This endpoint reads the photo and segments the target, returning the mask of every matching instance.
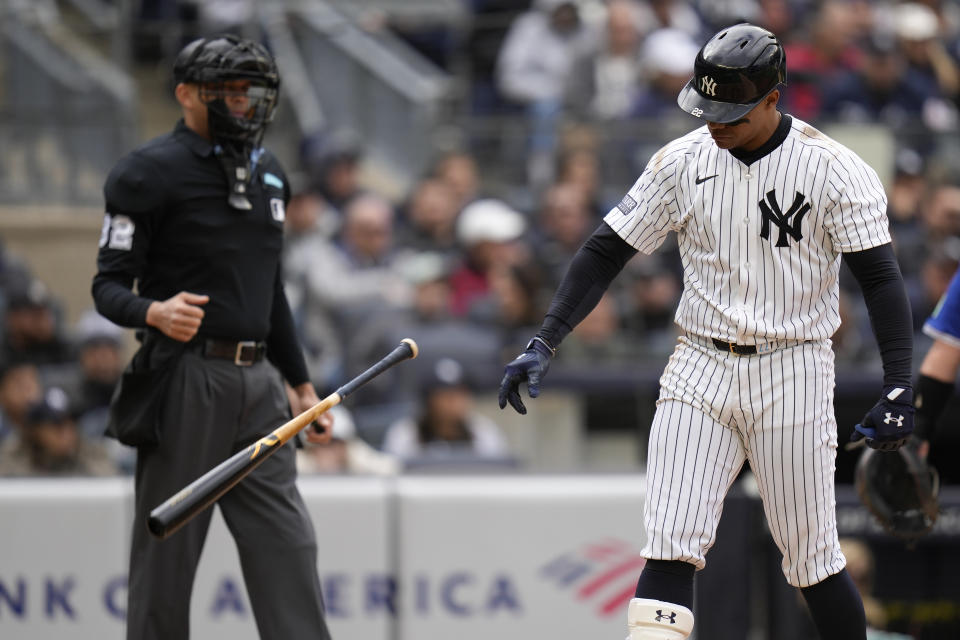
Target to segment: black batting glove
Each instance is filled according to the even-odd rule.
[[[883,396],[855,427],[850,440],[851,444],[858,445],[862,439],[868,447],[884,451],[894,451],[903,445],[913,432],[914,421],[913,393],[911,388],[899,386],[886,386],[883,391]]]
[[[522,401],[519,391],[520,384],[526,381],[529,397],[536,398],[539,394],[539,386],[542,379],[548,370],[551,359],[556,350],[542,338],[536,336],[528,344],[525,351],[505,366],[505,373],[500,385],[498,400],[500,409],[504,409],[508,402],[520,415],[525,415],[527,410]]]

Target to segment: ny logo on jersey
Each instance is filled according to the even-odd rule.
[[[703,76],[700,80],[700,89],[702,94],[706,95],[715,96],[716,92],[717,83],[713,79],[708,76]]]
[[[655,617],[655,621],[658,622],[666,621],[670,624],[676,624],[676,620],[677,612],[672,612],[668,614],[663,614],[662,610],[656,610],[657,616]]]
[[[896,423],[898,428],[902,428],[904,419],[904,415],[899,415],[898,417],[894,418],[891,413],[887,412],[885,415],[884,423],[887,424]]]
[[[775,188],[766,193],[766,200],[760,200],[759,205],[762,215],[762,222],[760,234],[762,238],[769,239],[771,222],[779,228],[779,234],[775,247],[789,247],[788,236],[792,237],[796,241],[802,240],[800,229],[803,217],[811,208],[810,203],[806,202],[803,193],[797,192],[794,200],[789,209],[783,213],[776,199]]]

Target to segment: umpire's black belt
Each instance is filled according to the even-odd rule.
[[[239,366],[248,366],[261,361],[265,358],[267,349],[265,341],[233,341],[214,339],[203,339],[201,343],[201,351],[204,357],[226,359]]]

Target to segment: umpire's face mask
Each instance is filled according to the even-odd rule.
[[[272,118],[277,102],[277,89],[266,84],[248,78],[201,85],[200,98],[207,105],[208,125],[211,138],[218,148],[218,155],[224,168],[231,187],[228,199],[232,207],[248,211],[252,206],[245,195],[255,167],[255,156],[259,154],[259,148],[266,125]]]

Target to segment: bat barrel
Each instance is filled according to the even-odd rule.
[[[199,513],[214,503],[251,471],[258,466],[280,447],[275,446],[264,450],[263,453],[252,459],[250,455],[253,445],[235,454],[194,481],[151,511],[147,524],[149,530],[157,538],[164,539],[176,531]]]

